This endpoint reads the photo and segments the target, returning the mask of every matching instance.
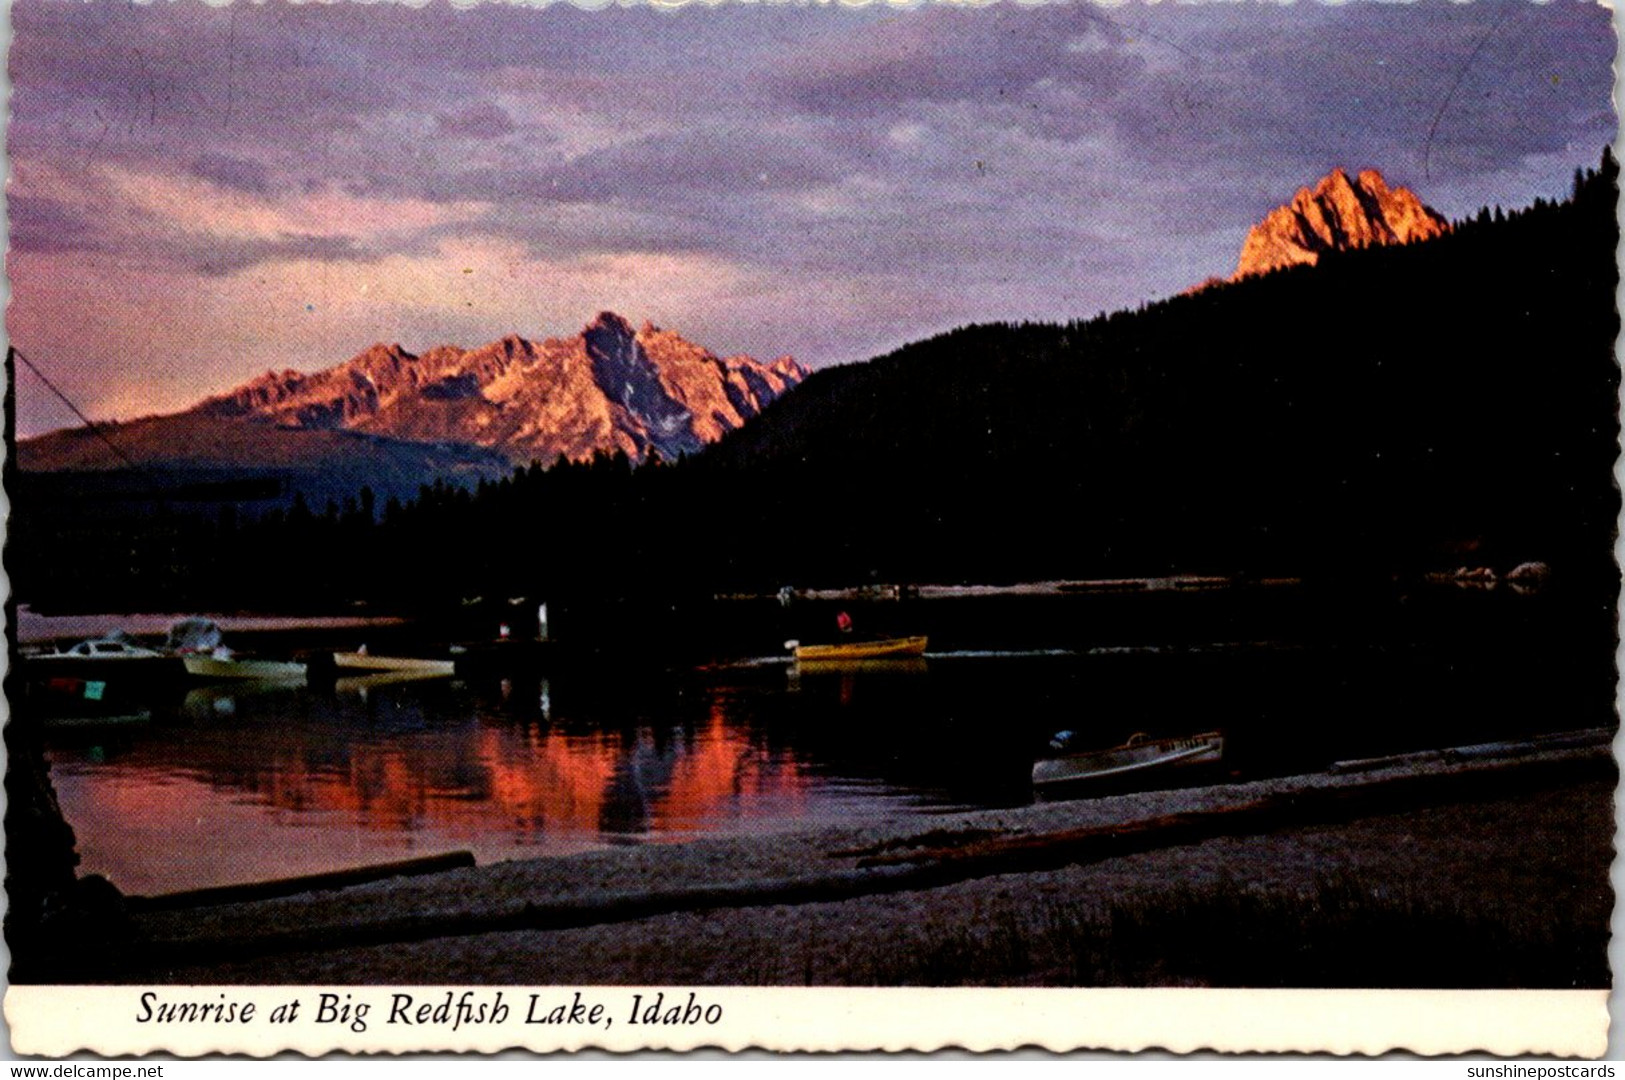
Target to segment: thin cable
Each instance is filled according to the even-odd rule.
[[[19,360],[40,379],[42,383],[82,421],[87,429],[93,433],[122,461],[133,469],[140,471],[141,467],[113,442],[106,432],[75,405],[73,401],[48,378],[42,370],[17,349],[12,347],[9,354],[15,359]]]
[[[1465,61],[1461,64],[1447,93],[1433,116],[1425,142],[1423,160],[1425,179],[1431,180],[1430,160],[1433,146],[1441,120],[1462,83],[1468,71],[1490,39],[1510,17],[1523,14],[1519,7],[1509,7],[1479,38]]]

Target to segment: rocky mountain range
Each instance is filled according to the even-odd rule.
[[[1449,230],[1448,222],[1405,187],[1389,187],[1380,172],[1366,169],[1352,179],[1338,168],[1311,188],[1300,188],[1291,201],[1269,212],[1246,236],[1232,281],[1295,265],[1315,264],[1324,253],[1390,244],[1406,244],[1436,237]]]
[[[104,435],[131,461],[262,467],[285,462],[311,466],[330,454],[429,447],[486,468],[492,458],[518,464],[622,451],[635,460],[692,453],[740,425],[805,377],[806,371],[788,355],[765,364],[746,356],[721,357],[649,322],[637,330],[620,315],[604,311],[575,336],[536,341],[512,335],[471,350],[442,345],[417,355],[396,344],[376,344],[346,362],[315,373],[272,371],[181,413],[104,426]],[[79,428],[20,443],[21,467],[34,471],[113,468],[124,464],[96,434]]]
[[[616,313],[603,312],[574,336],[532,340],[514,334],[471,350],[443,344],[416,355],[397,344],[376,344],[347,361],[314,373],[271,371],[179,414],[53,433],[19,444],[19,465],[29,471],[106,470],[129,464],[205,469],[288,470],[354,486],[361,480],[409,494],[423,479],[501,476],[514,465],[620,451],[635,460],[693,454],[743,424],[806,377],[807,372],[788,355],[764,364],[747,356],[723,357],[648,322],[638,329]],[[1350,176],[1339,168],[1268,214],[1248,232],[1231,282],[1318,260],[1328,252],[1427,240],[1449,230],[1448,222],[1405,187],[1390,187],[1375,169]],[[1192,291],[1223,283],[1215,278]]]

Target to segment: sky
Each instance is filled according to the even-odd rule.
[[[573,334],[602,309],[674,329],[720,354],[792,355],[811,368],[860,360],[969,321],[1074,319],[1158,299],[1232,269],[1249,225],[1333,168],[1376,168],[1450,218],[1560,194],[1615,136],[1613,12],[1583,0],[1273,2],[828,5],[551,6],[93,0],[12,0],[8,331],[12,342],[92,418],[113,420],[180,409],[269,369],[320,370],[383,340],[413,349]],[[76,422],[28,371],[18,372],[18,433],[24,437]]]

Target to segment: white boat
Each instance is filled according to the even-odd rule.
[[[229,680],[247,679],[284,682],[303,681],[308,673],[304,663],[213,655],[187,655],[182,659],[188,674],[198,678]]]
[[[1217,731],[1185,736],[1151,739],[1142,733],[1134,735],[1123,746],[1070,753],[1065,752],[1072,741],[1072,732],[1061,732],[1050,744],[1056,755],[1038,760],[1033,766],[1032,779],[1034,786],[1039,788],[1080,781],[1096,780],[1134,772],[1217,763],[1222,759],[1224,744],[1223,734]]]
[[[122,685],[131,682],[160,682],[183,679],[184,671],[177,658],[117,637],[82,641],[66,650],[22,656],[24,675],[31,681],[65,678],[116,680]]]
[[[455,671],[455,661],[373,655],[366,652],[334,653],[335,668],[387,672],[412,672],[427,675],[452,675]]]
[[[50,659],[70,658],[102,661],[123,660],[144,660],[163,659],[166,654],[119,639],[110,638],[84,641],[63,652],[49,655]]]

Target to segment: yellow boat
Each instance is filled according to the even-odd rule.
[[[816,645],[791,644],[797,661],[833,661],[864,660],[921,656],[926,650],[928,638],[924,635],[902,638],[862,641],[855,641]]]

